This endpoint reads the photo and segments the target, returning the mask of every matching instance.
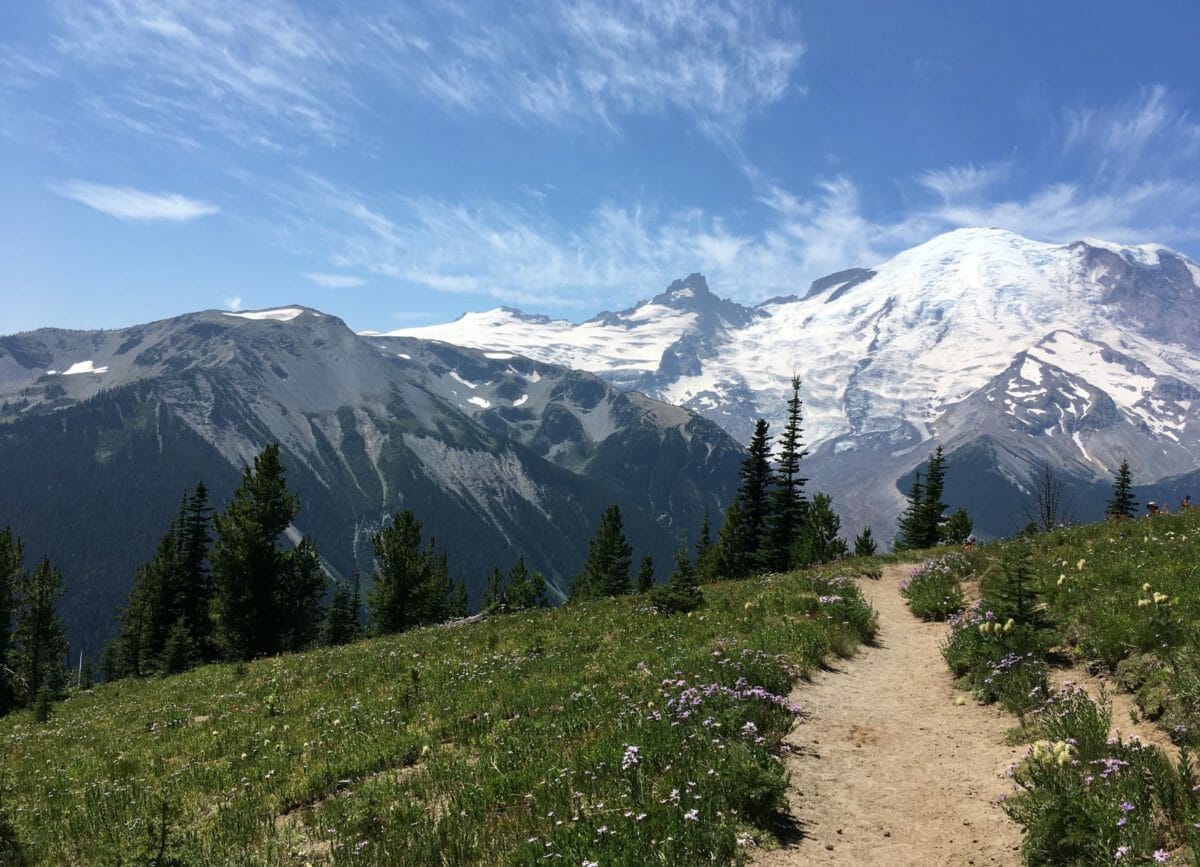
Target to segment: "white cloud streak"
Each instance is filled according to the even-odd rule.
[[[53,192],[65,198],[76,201],[98,211],[122,220],[149,222],[156,221],[183,222],[218,213],[219,209],[216,205],[173,193],[152,193],[125,186],[112,186],[80,181],[68,181],[49,187]]]
[[[311,272],[301,275],[321,288],[338,289],[352,288],[364,285],[366,281],[362,278],[350,275]]]

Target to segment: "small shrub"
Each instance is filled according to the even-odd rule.
[[[942,621],[963,609],[964,597],[961,580],[953,562],[949,557],[923,561],[900,585],[900,590],[913,614],[923,620],[932,621]]]

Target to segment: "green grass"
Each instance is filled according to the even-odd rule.
[[[982,600],[952,620],[943,653],[953,673],[983,701],[998,701],[1021,717],[1025,741],[1038,741],[1014,770],[1014,790],[1004,807],[1025,829],[1024,855],[1029,863],[1200,863],[1200,787],[1192,752],[1200,743],[1200,508],[1182,514],[1082,526],[1041,534],[1026,542],[984,546],[968,556],[970,570],[980,580]],[[1098,701],[1076,690],[1050,691],[1045,686],[1045,669],[1067,659],[1104,675],[1135,694],[1142,716],[1161,725],[1182,749],[1177,761],[1158,748],[1108,736],[1111,710],[1103,697]],[[1028,575],[1016,579],[1014,564],[1025,557]]]
[[[847,656],[874,631],[874,616],[850,581],[801,573],[705,586],[706,606],[688,616],[663,617],[638,596],[438,628],[240,665],[208,666],[177,677],[105,684],[60,703],[47,723],[37,725],[28,711],[0,721],[0,833],[7,820],[29,859],[39,863],[84,864],[147,863],[158,851],[185,864],[530,863],[538,861],[662,864],[739,861],[749,838],[770,845],[770,828],[784,804],[785,779],[778,753],[794,712],[782,703],[794,681],[832,655]]]
[[[964,603],[964,596],[961,578],[963,559],[960,554],[948,554],[922,561],[899,586],[910,610],[915,616],[928,621],[942,621],[962,610]]]

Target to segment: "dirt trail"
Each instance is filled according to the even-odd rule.
[[[802,836],[787,847],[761,854],[754,862],[763,865],[1019,865],[1020,830],[992,800],[1011,788],[1003,774],[1024,750],[1003,743],[1015,719],[993,707],[982,707],[971,701],[960,707],[938,647],[946,632],[944,624],[918,622],[905,607],[897,585],[912,567],[898,566],[885,569],[881,581],[860,580],[860,586],[879,615],[878,645],[798,686],[791,697],[809,712],[787,738],[795,753],[789,760],[791,812]]]

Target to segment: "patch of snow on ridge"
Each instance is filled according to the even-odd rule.
[[[72,375],[88,373],[102,374],[108,372],[108,366],[104,366],[96,367],[91,359],[72,364],[68,369],[61,371],[61,375]],[[56,371],[47,371],[48,374],[54,374],[59,373]]]
[[[491,402],[484,398],[476,396],[468,399],[468,403],[472,404],[484,409],[487,409],[491,407]]]
[[[529,398],[529,394],[523,394],[520,398],[513,402],[512,407],[519,407],[523,405],[527,402]]]
[[[291,321],[306,312],[301,308],[290,307],[267,310],[244,312],[232,312],[224,311],[222,315],[252,320],[264,320]]]
[[[478,387],[478,383],[472,383],[465,379],[455,371],[451,371],[450,376],[459,383],[473,390]]]

